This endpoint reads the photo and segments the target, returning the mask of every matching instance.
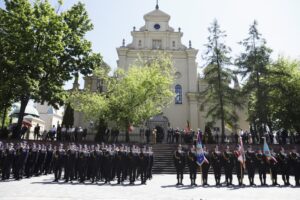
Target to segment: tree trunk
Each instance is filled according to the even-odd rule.
[[[4,129],[4,125],[6,117],[7,112],[7,108],[5,105],[4,109],[2,121],[2,125],[1,129],[3,130]]]
[[[125,124],[125,139],[126,143],[129,143],[130,141],[129,131],[130,125],[130,120],[124,120],[126,121]]]
[[[23,96],[21,99],[21,103],[20,110],[18,118],[18,122],[16,128],[14,130],[13,137],[16,139],[21,139],[21,135],[20,134],[23,120],[25,112],[25,110],[28,104],[29,100],[29,96]]]
[[[126,139],[125,137],[126,144],[127,143],[129,143],[130,142],[129,131],[127,126],[125,134]]]
[[[225,121],[224,110],[223,93],[222,83],[221,70],[221,65],[219,61],[219,57],[217,52],[216,54],[217,58],[218,74],[218,81],[219,97],[220,102],[221,118],[221,143],[224,143],[225,137]],[[216,41],[216,43],[216,48],[218,45]]]

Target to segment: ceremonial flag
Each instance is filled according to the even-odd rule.
[[[204,154],[203,147],[202,148],[201,136],[200,138],[198,134],[198,139],[196,148],[197,160],[197,164],[200,166],[205,162],[209,163]]]
[[[246,161],[244,148],[243,145],[242,139],[243,138],[239,137],[239,145],[238,156],[238,160],[243,166],[245,169],[245,161]]]
[[[134,128],[133,128],[132,124],[129,124],[128,128],[128,132],[131,133],[132,132]]]
[[[266,139],[264,136],[264,141],[263,152],[265,156],[266,156],[268,160],[272,160],[271,159],[275,161],[276,162],[277,162],[276,158],[272,156],[270,151],[269,148],[269,147],[266,141]]]
[[[187,123],[185,131],[186,133],[190,132],[190,124],[188,120],[187,119]]]

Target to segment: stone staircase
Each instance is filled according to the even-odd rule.
[[[176,173],[176,171],[173,160],[173,154],[175,150],[177,145],[175,144],[155,144],[157,145],[153,145],[154,158],[153,173],[156,174],[172,174]]]

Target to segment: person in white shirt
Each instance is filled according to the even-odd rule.
[[[50,133],[51,131],[51,137],[50,135],[52,142],[54,139],[56,134],[56,130],[57,130],[54,124],[53,127],[52,126]]]

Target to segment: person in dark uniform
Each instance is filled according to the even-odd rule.
[[[206,146],[204,146],[203,149],[205,158],[206,158],[208,162],[203,162],[202,167],[201,165],[202,169],[202,172],[203,186],[208,186],[209,184],[207,183],[208,179],[208,174],[210,166],[210,156],[207,150]]]
[[[266,176],[268,165],[266,156],[261,152],[263,151],[259,149],[257,154],[256,155],[256,161],[257,165],[256,163],[258,169],[259,177],[261,184],[261,186],[265,186],[267,185],[266,182]]]
[[[278,162],[280,171],[282,175],[282,179],[284,183],[285,186],[289,186],[290,185],[289,181],[290,161],[288,154],[286,154],[284,148],[282,147],[280,152],[278,154]]]
[[[59,151],[55,145],[53,155],[53,161],[52,159],[53,165],[54,178],[54,182],[58,182],[59,179],[61,175],[61,169],[62,171],[61,167],[62,168],[60,161],[60,155]]]
[[[152,178],[152,171],[154,159],[153,154],[152,147],[148,147],[148,151],[147,151],[149,158],[149,164],[147,178],[151,180]]]
[[[175,130],[175,139],[177,144],[178,144],[180,135],[180,132],[178,128]]]
[[[251,146],[249,146],[245,156],[246,156],[246,166],[248,174],[248,178],[250,183],[250,186],[255,186],[254,180],[256,164],[256,159],[255,161],[256,156],[254,151],[253,151]]]
[[[150,136],[151,132],[149,128],[147,128],[145,132],[146,138],[146,143],[149,144],[150,142]]]
[[[105,172],[104,168],[105,160],[105,155],[104,157],[106,150],[106,148],[103,142],[100,147],[100,155],[99,162],[101,163],[100,168],[99,179],[100,181],[104,181],[104,179],[105,175],[104,177]]]
[[[244,174],[244,163],[241,163],[240,159],[239,161],[240,153],[241,153],[239,148],[241,147],[237,146],[234,152],[235,158],[235,167],[238,180],[239,186],[244,186],[243,182]]]
[[[169,127],[167,133],[167,143],[171,143],[172,135],[172,128]]]
[[[70,177],[70,181],[73,182],[71,181],[76,180],[77,176],[76,175],[76,162],[78,158],[78,153],[77,146],[73,144],[71,147],[70,158],[70,163],[71,161],[70,168],[70,174],[69,172]]]
[[[69,146],[66,152],[64,169],[65,178],[65,182],[69,182],[69,180],[72,180],[71,175],[72,167],[73,163],[72,162],[72,158],[71,147]]]
[[[101,176],[102,176],[101,174],[102,170],[101,172],[102,166],[102,154],[103,156],[102,152],[101,147],[100,145],[97,145],[96,150],[97,159],[96,160],[96,182],[100,181],[101,180]]]
[[[278,169],[279,165],[277,160],[278,158],[276,154],[274,153],[272,149],[270,149],[270,152],[273,157],[268,159],[269,160],[270,170],[271,168],[271,173],[272,185],[275,186],[280,185],[277,183],[277,179]]]
[[[29,145],[28,156],[27,161],[25,167],[25,174],[26,178],[30,178],[33,175],[34,167],[35,166],[38,154],[35,144],[34,142],[30,147]]]
[[[227,186],[233,185],[232,184],[232,174],[234,166],[234,157],[231,151],[230,150],[229,146],[227,146],[226,149],[223,154],[223,163],[225,174],[225,179]]]
[[[290,154],[291,163],[291,167],[292,167],[295,178],[295,186],[298,187],[300,186],[300,180],[299,182],[300,178],[300,157],[299,152],[298,154],[296,148],[294,148]]]
[[[13,176],[15,180],[19,180],[19,173],[20,163],[19,163],[21,159],[20,146],[20,145],[18,142],[15,146],[15,153],[13,159],[12,168]]]
[[[24,150],[25,151],[22,144],[18,144],[18,145],[15,152],[14,161],[14,176],[15,180],[19,180],[22,179],[23,175],[23,171],[26,157],[25,158],[26,154],[24,154]]]
[[[38,140],[40,136],[40,127],[38,123],[34,129],[34,140]]]
[[[110,182],[112,178],[112,164],[113,158],[111,150],[111,147],[108,147],[108,148],[104,150],[104,154],[102,155],[104,155],[103,160],[104,158],[103,162],[104,168],[104,175],[105,183],[111,184],[110,183]]]
[[[178,181],[176,185],[184,185],[182,184],[183,178],[183,174],[185,166],[185,156],[183,150],[182,152],[182,148],[180,144],[177,149],[174,153],[174,162],[177,174],[177,179]]]
[[[125,153],[123,152],[123,148],[116,148],[115,160],[117,179],[117,184],[119,184],[123,183],[124,179],[124,170],[123,170],[125,158]]]
[[[149,164],[149,158],[148,156],[144,154],[145,150],[146,149],[141,148],[140,150],[139,157],[139,165],[141,176],[141,184],[146,184],[147,176],[147,171]]]
[[[221,157],[222,155],[218,148],[218,146],[217,144],[215,150],[212,154],[211,159],[212,166],[214,171],[215,180],[216,184],[216,186],[220,186],[221,184],[220,185],[221,173],[221,166],[222,168]]]
[[[6,144],[6,149],[4,151],[3,161],[2,176],[2,180],[8,180],[10,177],[10,175],[12,168],[14,158],[15,150],[13,146],[13,143],[9,143],[11,144]]]
[[[116,148],[114,143],[113,145],[109,145],[110,152],[111,158],[111,174],[110,181],[111,181],[115,180],[116,174]]]
[[[187,162],[189,169],[191,182],[191,186],[197,186],[196,181],[197,171],[198,167],[197,160],[196,149],[194,145],[193,145],[189,151],[188,150],[187,157]]]
[[[42,172],[44,167],[46,157],[46,153],[47,153],[46,149],[44,145],[39,145],[38,150],[38,156],[36,164],[34,171],[35,176],[38,176],[43,173]]]
[[[128,162],[128,167],[129,179],[130,183],[128,184],[134,184],[136,176],[136,156],[134,151],[133,150],[134,147],[130,147],[130,150],[127,157],[128,161],[127,164]]]
[[[44,171],[44,175],[46,175],[52,172],[52,165],[51,167],[53,156],[52,158],[53,154],[53,151],[52,146],[50,143],[49,146],[47,148],[46,156],[45,160]]]
[[[88,174],[87,179],[90,179],[92,183],[94,183],[96,179],[97,175],[97,153],[95,148],[94,145],[92,145],[90,151],[90,155],[88,159]]]
[[[78,169],[79,181],[80,183],[84,183],[86,179],[87,171],[87,164],[89,156],[89,154],[88,150],[86,146],[83,147],[83,148],[79,150],[79,154]]]

